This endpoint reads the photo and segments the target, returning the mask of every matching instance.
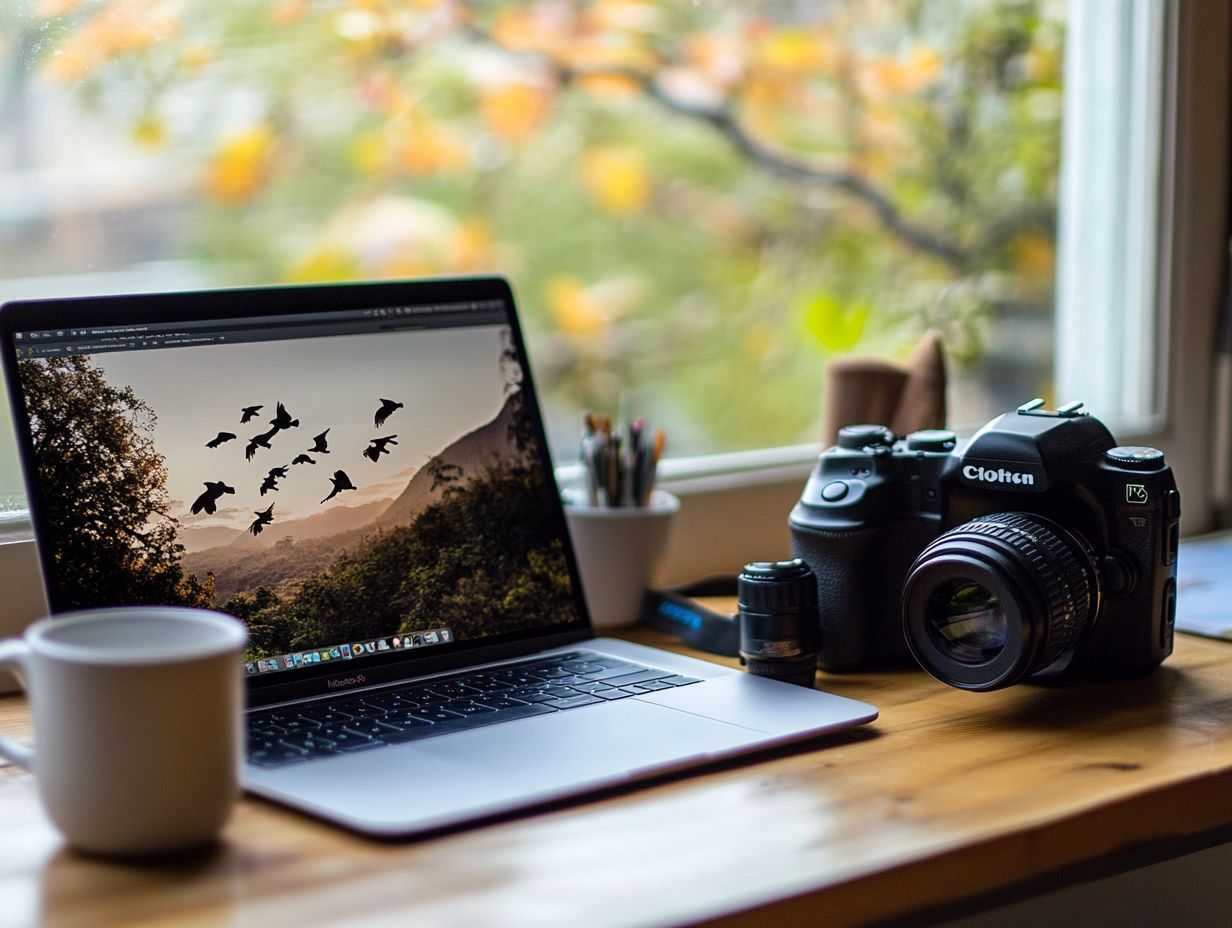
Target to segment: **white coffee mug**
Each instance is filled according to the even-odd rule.
[[[0,666],[11,666],[27,690],[33,723],[34,748],[0,737],[0,755],[34,772],[42,800],[53,822],[76,848],[100,854],[145,855],[200,846],[218,835],[238,795],[243,697],[241,654],[248,638],[244,626],[230,615],[180,607],[134,606],[63,614],[31,624],[21,639],[0,640]]]

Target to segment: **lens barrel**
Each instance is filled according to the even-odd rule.
[[[972,520],[939,536],[923,550],[907,574],[903,594],[903,627],[911,653],[925,670],[943,682],[959,688],[982,691],[1002,688],[1051,666],[1077,643],[1095,618],[1099,602],[1098,576],[1089,546],[1084,541],[1048,519],[1028,513],[997,513]]]
[[[807,565],[800,559],[777,562],[754,562],[746,565],[738,578],[740,641],[740,655],[751,674],[773,678],[808,687],[814,686],[820,637],[816,579]]]

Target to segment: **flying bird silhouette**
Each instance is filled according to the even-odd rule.
[[[206,448],[215,448],[226,442],[238,438],[234,433],[220,431],[214,439],[206,443]]]
[[[395,435],[370,440],[370,445],[361,453],[375,463],[382,454],[390,454],[387,446],[391,444],[397,445],[396,435]]]
[[[246,460],[251,460],[255,454],[258,447],[262,447],[266,449],[271,449],[270,440],[278,430],[273,429],[269,431],[253,437],[246,446],[245,455]]]
[[[291,465],[295,465],[304,463],[316,465],[316,461],[307,454],[301,453],[291,461]]]
[[[374,423],[377,428],[381,427],[393,412],[399,408],[403,408],[404,404],[389,399],[381,398],[380,401],[382,405],[376,412],[374,418]]]
[[[208,481],[203,484],[207,490],[201,494],[191,506],[191,513],[196,514],[204,510],[208,514],[214,514],[217,509],[216,502],[224,494],[235,494],[234,488],[227,485],[223,481],[213,482]]]
[[[326,437],[330,429],[327,428],[325,431],[314,437],[314,446],[307,450],[311,453],[329,453],[328,444]]]
[[[253,405],[253,406],[242,407],[242,413],[241,424],[246,423],[256,416],[263,407],[263,405]]]
[[[297,427],[301,424],[298,419],[292,419],[282,402],[277,402],[276,413],[275,418],[270,420],[274,432],[287,429],[293,427]]]
[[[260,495],[265,495],[267,491],[278,491],[277,481],[287,476],[289,465],[287,466],[273,468],[269,471],[260,488]]]
[[[357,489],[353,484],[347,474],[341,470],[337,470],[330,479],[333,486],[333,488],[329,495],[320,502],[323,504],[344,490],[355,490]]]
[[[249,527],[248,531],[255,536],[260,534],[265,526],[269,524],[273,521],[272,511],[275,503],[271,503],[269,507],[263,511],[253,511],[257,517]]]

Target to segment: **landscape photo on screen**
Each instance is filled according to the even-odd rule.
[[[242,619],[250,630],[249,662],[280,655],[318,654],[353,643],[377,642],[442,630],[431,642],[458,641],[577,621],[551,486],[541,467],[510,330],[502,324],[465,327],[36,358],[19,361],[40,492],[40,512],[62,609],[127,603],[171,603],[219,609]]]

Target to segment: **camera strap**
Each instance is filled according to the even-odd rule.
[[[706,652],[729,657],[738,656],[740,633],[738,616],[718,612],[701,605],[691,597],[706,596],[720,596],[733,597],[737,595],[737,578],[733,575],[716,575],[682,586],[646,591],[640,620],[642,624],[676,636],[690,646]]]

